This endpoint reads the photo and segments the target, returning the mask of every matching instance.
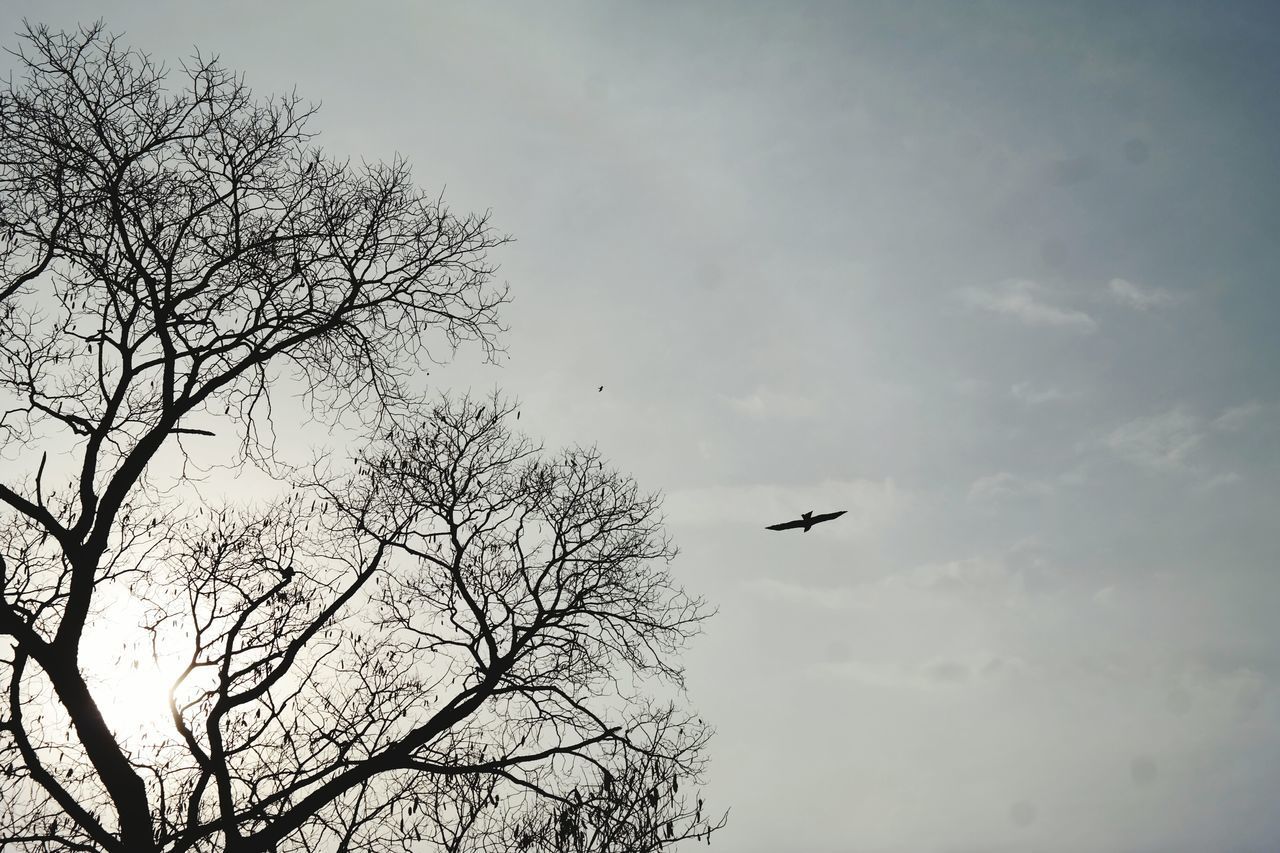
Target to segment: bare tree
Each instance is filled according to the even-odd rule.
[[[427,365],[470,341],[495,354],[506,290],[494,285],[486,254],[503,241],[481,216],[457,216],[413,186],[405,163],[357,167],[325,157],[305,127],[313,111],[294,96],[261,101],[215,61],[197,56],[174,75],[94,26],[67,34],[28,25],[16,57],[23,78],[0,91],[0,677],[0,849],[121,851],[652,851],[718,830],[697,793],[710,729],[682,707],[678,651],[709,613],[667,573],[674,550],[661,531],[659,502],[586,448],[551,455],[512,430],[514,405],[500,397],[428,397],[413,390]],[[123,599],[143,608],[133,627],[149,640],[144,664],[169,667],[173,680],[158,724],[132,729],[105,712],[120,684],[91,664],[94,630],[117,628]],[[312,413],[337,412],[358,430],[355,455],[289,466],[274,442],[273,399],[297,395]],[[227,430],[236,439],[221,450],[231,471],[263,470],[280,485],[268,499],[210,504],[196,487]]]

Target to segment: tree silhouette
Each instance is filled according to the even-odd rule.
[[[215,61],[197,56],[174,75],[94,25],[69,34],[27,25],[15,57],[23,76],[0,92],[0,672],[0,843],[27,850],[184,851],[653,851],[718,830],[697,793],[710,729],[678,703],[683,682],[675,657],[709,612],[674,584],[657,501],[587,448],[551,454],[513,431],[515,405],[501,397],[429,397],[419,389],[426,367],[470,341],[494,356],[506,290],[493,284],[487,252],[503,242],[483,216],[457,216],[413,186],[404,162],[357,167],[325,157],[305,127],[313,111],[294,96],[262,101]],[[339,462],[320,452],[301,465],[277,445],[280,402],[293,396],[358,449]],[[171,683],[153,724],[138,725],[108,711],[138,669],[165,670]],[[273,485],[222,503],[205,497],[205,480],[260,471]],[[101,648],[134,634],[148,645],[106,667]]]

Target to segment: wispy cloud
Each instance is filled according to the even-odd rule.
[[[1255,400],[1244,404],[1228,408],[1215,417],[1204,417],[1190,412],[1181,404],[1164,413],[1132,419],[1113,429],[1103,440],[1103,444],[1117,455],[1135,464],[1154,469],[1191,471],[1197,469],[1189,461],[1201,445],[1215,439],[1223,440],[1222,433],[1233,433],[1247,429],[1259,414],[1271,407]],[[1199,472],[1209,477],[1200,488],[1211,489],[1235,483],[1241,478],[1234,472],[1212,472],[1200,466]]]
[[[1198,487],[1199,491],[1203,493],[1211,492],[1234,485],[1241,482],[1243,478],[1239,473],[1232,471],[1228,471],[1213,476]]]
[[[1185,468],[1187,459],[1205,438],[1202,420],[1178,407],[1165,413],[1131,420],[1114,429],[1104,440],[1105,445],[1119,456],[1133,463],[1154,469],[1175,470]]]
[[[1002,597],[1016,597],[1023,592],[1025,579],[1021,570],[1014,567],[1003,555],[974,557],[917,566],[909,570],[888,576],[880,583],[889,588],[923,590],[936,590],[940,592],[959,593],[981,592],[992,593]]]
[[[751,593],[767,600],[795,604],[816,609],[831,610],[843,610],[853,603],[854,589],[850,587],[821,587],[770,578],[756,578],[746,582],[744,586]]]
[[[1011,387],[1010,393],[1015,399],[1030,405],[1037,405],[1065,400],[1075,396],[1069,393],[1053,387],[1037,387],[1027,382],[1019,382]]]
[[[1041,577],[1047,571],[1041,559],[1019,553],[1031,546],[1021,542],[1007,552],[918,565],[875,578],[838,585],[820,585],[789,579],[759,577],[743,581],[743,587],[749,594],[769,601],[794,605],[817,611],[881,611],[902,607],[923,607],[952,606],[958,599],[967,602],[965,606],[981,602],[993,605],[1012,606],[1027,598],[1029,574]]]
[[[1092,317],[1083,311],[1054,304],[1047,289],[1038,283],[1030,280],[1010,280],[997,285],[983,288],[975,287],[965,288],[960,291],[961,298],[968,304],[976,308],[1008,317],[1028,326],[1061,328],[1081,333],[1093,333],[1097,328],[1097,323]]]
[[[1136,310],[1146,311],[1174,304],[1180,301],[1176,295],[1168,291],[1153,286],[1140,284],[1119,278],[1113,278],[1108,285],[1108,293],[1114,301]]]
[[[990,503],[1012,498],[1047,495],[1052,491],[1047,484],[1022,477],[1013,473],[1001,471],[978,478],[971,485],[968,492],[968,502],[973,503]]]
[[[1266,407],[1258,401],[1251,401],[1242,405],[1229,408],[1213,420],[1210,425],[1217,430],[1233,432],[1243,429],[1254,417],[1262,412]]]
[[[942,687],[955,684],[960,680],[967,680],[969,670],[961,664],[954,664],[949,668],[944,668],[943,672],[952,677],[940,678],[934,676],[923,666],[904,663],[850,660],[839,662],[824,662],[812,664],[807,668],[812,676],[851,682],[872,688],[918,690]],[[939,661],[944,667],[951,662]]]
[[[1004,657],[987,654],[980,654],[964,658],[936,658],[929,660],[899,662],[863,660],[829,661],[810,665],[809,672],[816,677],[851,681],[870,687],[894,689],[924,690],[1015,683],[1031,676],[1034,672],[1025,661],[1016,657]]]
[[[816,416],[819,412],[819,406],[814,398],[802,395],[780,391],[763,386],[759,386],[749,393],[740,397],[721,397],[731,409],[741,414],[756,418],[800,419]]]

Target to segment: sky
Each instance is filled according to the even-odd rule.
[[[716,728],[707,801],[733,810],[712,847],[734,853],[1266,852],[1280,848],[1280,651],[1277,513],[1280,508],[1279,242],[1280,12],[1270,3],[919,2],[153,3],[9,0],[2,20],[12,33],[23,16],[62,28],[97,19],[171,66],[195,48],[218,55],[261,93],[293,90],[323,105],[313,125],[329,152],[372,160],[406,156],[418,179],[460,210],[491,210],[495,226],[516,238],[494,256],[515,300],[506,312],[508,360],[488,366],[470,349],[431,378],[455,390],[500,388],[523,401],[521,426],[550,445],[593,443],[646,488],[665,492],[669,528],[681,550],[674,574],[720,609],[686,655],[690,700]],[[806,534],[762,529],[806,510],[850,512]]]

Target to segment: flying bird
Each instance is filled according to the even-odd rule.
[[[785,522],[768,526],[766,529],[779,531],[800,528],[807,533],[814,525],[840,517],[848,511],[843,510],[834,512],[815,515],[810,511],[803,513],[800,519]]]
[[[603,384],[598,387],[598,392],[602,392],[604,388]]]

